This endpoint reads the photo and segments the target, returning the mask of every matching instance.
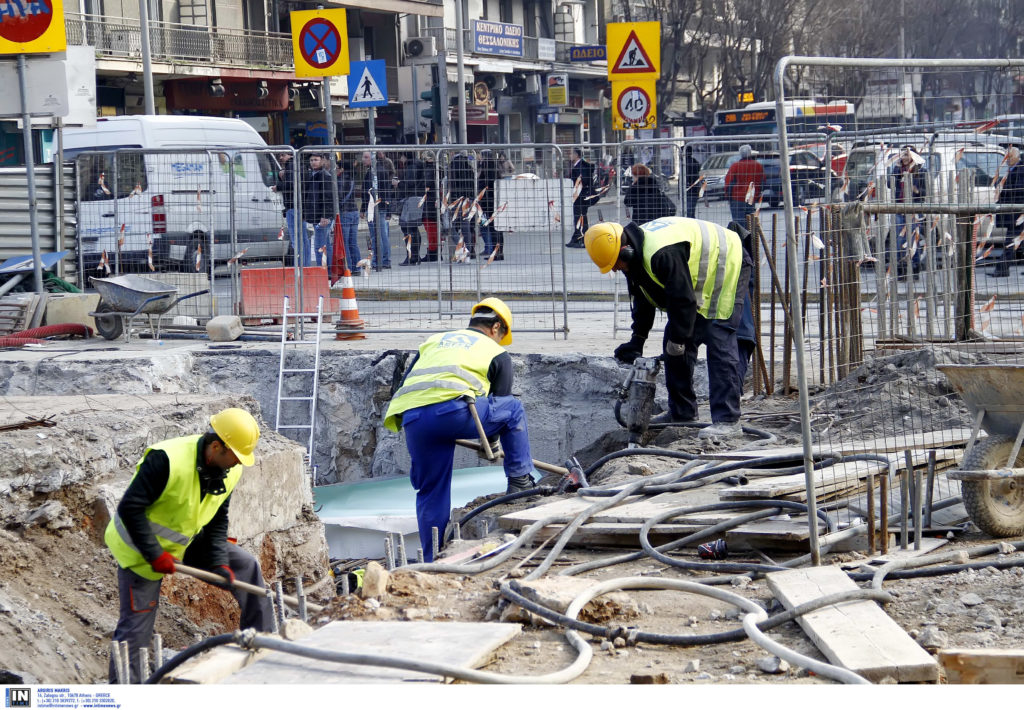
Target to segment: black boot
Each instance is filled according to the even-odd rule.
[[[536,483],[530,474],[525,474],[517,477],[508,477],[508,483],[506,493],[507,494],[530,490],[536,487]]]

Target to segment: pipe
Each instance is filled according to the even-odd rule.
[[[62,335],[78,335],[85,338],[89,338],[93,337],[93,329],[86,325],[77,323],[65,323],[61,324],[53,324],[31,329],[21,331],[11,334],[10,337],[25,338],[47,338]]]

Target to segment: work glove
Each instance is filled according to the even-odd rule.
[[[669,341],[667,341],[665,345],[665,355],[672,357],[682,356],[685,352],[685,345]]]
[[[226,565],[219,565],[212,570],[226,579],[224,588],[231,588],[231,586],[235,581],[235,576],[232,570]]]
[[[493,454],[498,458],[501,456],[501,444],[499,435],[494,435],[487,438],[487,440]],[[488,462],[486,453],[482,446],[478,451],[478,457]]]
[[[628,364],[632,364],[637,358],[642,356],[644,340],[634,336],[631,340],[626,343],[619,345],[614,352],[614,357],[621,362]]]
[[[150,562],[151,567],[155,572],[163,574],[173,574],[175,571],[175,560],[169,552],[163,551],[159,556],[151,561]]]

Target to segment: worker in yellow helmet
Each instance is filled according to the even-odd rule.
[[[254,452],[260,435],[259,426],[249,411],[229,407],[210,417],[210,430],[204,434],[180,437],[156,443],[146,449],[112,520],[105,529],[105,541],[118,564],[119,620],[112,639],[128,642],[131,656],[131,682],[139,682],[138,650],[149,645],[156,619],[162,576],[173,573],[177,561],[223,575],[226,587],[236,579],[263,587],[262,573],[257,558],[228,540],[228,512],[231,494],[242,474],[242,467],[255,464]],[[268,631],[273,629],[273,610],[267,598],[232,590],[241,608],[240,627]],[[111,684],[118,681],[112,660],[109,670]]]
[[[385,414],[385,426],[395,432],[404,429],[411,460],[410,480],[417,493],[417,521],[425,561],[433,561],[432,528],[436,527],[442,539],[451,511],[451,484],[455,439],[477,439],[478,431],[466,400],[474,401],[486,435],[495,449],[499,441],[504,452],[504,471],[507,478],[507,493],[526,491],[535,487],[525,414],[521,402],[512,396],[513,372],[511,357],[502,347],[511,343],[512,315],[505,302],[493,297],[485,299],[473,306],[468,328],[433,335],[422,344],[400,387],[395,393]]]
[[[751,262],[737,233],[710,222],[680,217],[663,217],[640,225],[605,222],[592,226],[584,236],[586,250],[601,272],[618,271],[625,274],[632,302],[632,338],[613,352],[618,360],[631,364],[641,354],[658,308],[666,312],[668,320],[662,340],[670,411],[652,418],[652,424],[697,421],[698,409],[692,380],[699,345],[706,345],[712,425],[702,429],[698,436],[712,439],[739,434],[741,381],[736,332],[741,319],[747,289],[737,287],[748,284]]]

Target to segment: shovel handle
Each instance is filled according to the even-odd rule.
[[[260,596],[266,596],[266,588],[240,581],[228,582],[221,575],[175,562],[175,572],[182,573],[221,587],[226,583],[243,592]],[[304,604],[308,610],[314,612],[321,612],[324,607],[308,601]],[[299,604],[297,597],[289,595],[283,595],[284,601],[297,608]]]

